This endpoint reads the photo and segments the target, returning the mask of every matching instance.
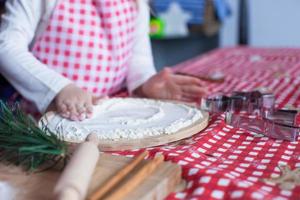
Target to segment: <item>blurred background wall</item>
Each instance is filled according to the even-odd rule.
[[[239,36],[240,32],[236,32],[239,28],[239,20],[243,21],[242,25],[247,31],[247,43],[249,46],[262,47],[300,47],[300,28],[299,24],[300,20],[300,0],[231,0],[227,0],[227,1],[232,12],[230,16],[228,16],[224,22],[220,31],[220,47],[234,46],[239,44]],[[239,5],[244,2],[243,6],[246,12],[242,19],[240,17],[241,6]]]
[[[249,18],[249,44],[252,46],[275,47],[300,47],[300,1],[298,0],[248,0]]]
[[[171,66],[216,48],[219,46],[219,34],[220,26],[229,14],[229,8],[225,0],[151,0],[152,19],[157,26],[162,26],[162,31],[158,34],[154,35],[151,40],[155,63],[158,70],[159,70],[165,66]],[[187,14],[189,16],[189,20],[187,20],[185,25],[188,30],[187,34],[180,32],[176,32],[176,27],[181,27],[182,20],[178,16],[186,17]],[[167,31],[169,24],[173,24],[173,21],[169,19],[175,18],[173,29],[174,33]],[[175,3],[177,7],[180,7],[180,12],[172,14],[172,9]],[[157,30],[156,27],[154,32]]]
[[[220,29],[213,34],[208,35],[201,33],[187,36],[183,38],[171,39],[152,39],[153,49],[156,64],[158,69],[162,68],[164,66],[172,65],[192,57],[196,55],[200,55],[212,49],[220,47],[230,47],[240,45],[247,45],[255,47],[300,47],[300,0],[223,0],[230,12],[221,20],[216,19],[220,22]],[[215,14],[217,17],[217,7],[214,3]]]

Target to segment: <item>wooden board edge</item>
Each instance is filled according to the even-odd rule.
[[[204,117],[200,120],[196,121],[194,124],[179,131],[179,133],[171,134],[169,135],[153,136],[141,139],[129,140],[120,140],[116,141],[108,140],[100,140],[99,143],[99,149],[102,151],[113,151],[126,150],[144,148],[158,146],[166,144],[184,139],[188,138],[198,133],[207,127],[209,120],[209,115],[208,113],[203,111],[203,115]],[[153,140],[150,143],[149,140]]]
[[[147,191],[145,191],[136,193],[135,191],[130,192],[123,200],[136,200],[159,199],[164,199],[170,194],[178,191],[178,189],[182,190],[185,182],[182,178],[182,167],[179,165],[170,161],[165,161],[163,166],[162,166],[151,174],[147,179],[152,183],[157,182],[156,186],[152,184],[149,185],[144,183],[144,180],[136,189],[140,187],[145,188],[147,185],[150,186],[148,189],[152,191],[151,193],[142,193]],[[107,167],[110,165],[115,164],[121,166],[123,166],[125,162],[129,162],[133,159],[124,156],[112,155],[108,153],[101,153],[101,156],[98,162],[98,165],[101,165],[101,159],[105,160],[105,163],[102,162],[102,165]],[[102,186],[98,184],[94,185],[93,189],[89,190],[89,195],[93,193],[97,189]],[[112,177],[107,177],[102,184],[107,180],[108,180]],[[150,162],[150,160],[145,160],[142,162]],[[164,174],[164,176],[159,176],[159,174]],[[159,179],[159,177],[163,177],[163,179]],[[110,158],[110,160],[106,159]],[[153,175],[156,174],[156,176]],[[98,172],[93,172],[96,173]]]
[[[184,139],[188,138],[198,133],[207,127],[209,119],[209,115],[208,112],[201,110],[203,117],[197,121],[192,125],[181,130],[179,130],[179,133],[171,134],[167,135],[153,136],[145,138],[139,139],[132,139],[110,140],[99,140],[99,151],[116,151],[129,150],[143,148],[158,146],[166,144]],[[55,112],[51,111],[45,114],[39,121],[39,126],[41,127],[43,119],[46,124],[55,116]],[[68,143],[75,146],[81,142],[75,141],[65,141]]]
[[[43,124],[47,126],[47,125],[52,119],[56,114],[54,111],[50,111],[45,114],[38,120],[38,124],[39,128],[42,128]]]

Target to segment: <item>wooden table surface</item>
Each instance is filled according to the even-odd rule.
[[[56,184],[61,173],[61,169],[53,169],[37,173],[27,173],[20,169],[20,167],[12,166],[0,165],[0,180],[4,183],[6,183],[13,188],[14,200],[54,200],[53,192],[55,184]],[[181,177],[181,167],[170,162],[164,162],[131,192],[128,193],[124,198],[124,200],[139,200],[158,199],[162,199],[167,196],[170,192],[183,190],[185,183]],[[101,153],[100,157],[88,189],[88,197],[92,194],[109,179],[128,164],[133,159],[122,156],[114,156],[110,154],[105,154]],[[126,184],[126,181],[137,171],[135,170],[123,179],[115,188],[119,187],[118,185]],[[142,165],[146,164],[149,160],[145,160],[140,164]],[[3,191],[0,190],[0,199],[3,200],[1,195]]]

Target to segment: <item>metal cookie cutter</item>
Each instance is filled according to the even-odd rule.
[[[201,104],[201,108],[212,113],[221,113],[230,111],[233,112],[244,112],[253,114],[254,113],[260,114],[266,112],[266,114],[274,110],[275,102],[275,98],[273,94],[269,93],[265,93],[263,94],[258,91],[252,92],[235,92],[230,96],[219,94],[214,95],[202,100]]]
[[[294,110],[285,110],[275,109],[275,96],[271,93],[262,93],[258,91],[251,92],[233,92],[232,96],[227,96],[219,94],[212,96],[202,100],[201,104],[201,108],[214,114],[220,114],[225,112],[225,119],[226,123],[232,126],[249,130],[249,131],[258,132],[272,138],[284,140],[293,141],[297,140],[299,134],[300,128],[296,124],[296,120],[298,112]]]

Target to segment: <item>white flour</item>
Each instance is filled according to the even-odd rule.
[[[87,119],[81,122],[76,122],[65,119],[56,114],[47,125],[54,132],[62,134],[65,140],[68,141],[79,142],[84,141],[88,134],[92,132],[97,133],[99,139],[113,140],[124,139],[136,139],[165,134],[172,134],[191,125],[195,122],[203,117],[203,116],[200,110],[185,105],[147,99],[125,98],[112,98],[105,101],[99,105],[94,107],[94,113],[92,119]]]
[[[16,195],[16,191],[11,185],[6,182],[0,181],[0,199],[7,200],[14,200]]]

